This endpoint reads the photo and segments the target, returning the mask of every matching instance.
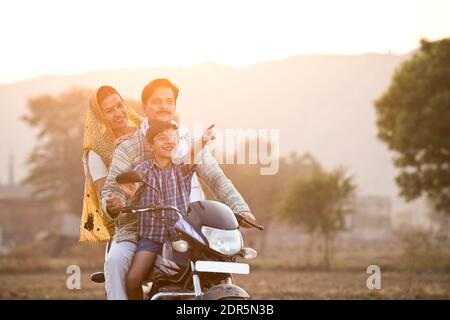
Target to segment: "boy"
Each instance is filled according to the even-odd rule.
[[[209,141],[214,139],[211,125],[199,141],[194,142],[189,153],[190,159],[190,164],[173,164],[172,155],[176,150],[178,143],[178,125],[172,121],[154,123],[148,130],[146,136],[150,146],[150,150],[153,154],[154,158],[138,164],[135,169],[145,171],[145,180],[160,191],[160,200],[156,191],[150,188],[145,188],[140,201],[140,205],[159,204],[171,205],[179,209],[181,213],[185,214],[189,205],[189,200],[191,181],[195,166],[195,159],[199,152]],[[164,210],[156,213],[154,218],[150,212],[138,213],[138,228],[139,240],[133,260],[127,275],[126,286],[128,298],[142,300],[143,296],[141,285],[152,266],[156,255],[161,252],[164,243],[168,238],[172,241],[180,239],[174,227],[177,217],[176,212]]]

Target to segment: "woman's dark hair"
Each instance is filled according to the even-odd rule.
[[[178,96],[179,90],[177,86],[175,85],[169,80],[165,78],[159,78],[161,79],[156,79],[147,84],[144,88],[142,92],[141,99],[143,104],[145,105],[147,101],[153,94],[156,89],[160,87],[167,87],[171,89],[173,93],[176,102]]]
[[[108,97],[111,95],[116,94],[123,100],[119,93],[118,93],[116,89],[111,86],[101,86],[97,91],[97,100],[99,105]]]

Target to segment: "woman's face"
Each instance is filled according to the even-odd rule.
[[[103,100],[100,105],[103,114],[106,121],[114,131],[122,129],[126,127],[128,122],[127,115],[127,111],[125,103],[123,102],[120,96],[116,94],[112,94]]]

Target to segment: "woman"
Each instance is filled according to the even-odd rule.
[[[99,242],[105,242],[110,240],[114,234],[114,225],[101,210],[100,195],[108,173],[108,168],[110,164],[115,145],[136,131],[142,122],[142,118],[131,108],[127,105],[117,91],[112,86],[103,86],[94,92],[88,107],[85,126],[83,146],[83,160],[85,176],[85,188],[83,206],[80,229],[80,241]]]

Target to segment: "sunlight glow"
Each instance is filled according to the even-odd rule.
[[[260,62],[283,58],[299,54],[359,54],[368,52],[393,53],[405,53],[416,48],[421,37],[433,40],[450,35],[450,1],[434,0],[359,1],[355,0],[325,1],[235,1],[137,1],[65,1],[47,0],[33,1],[19,0],[0,3],[0,29],[2,44],[0,67],[0,83],[14,81],[39,75],[77,73],[95,70],[117,68],[136,68],[162,66],[189,65],[207,62],[243,67]]]

